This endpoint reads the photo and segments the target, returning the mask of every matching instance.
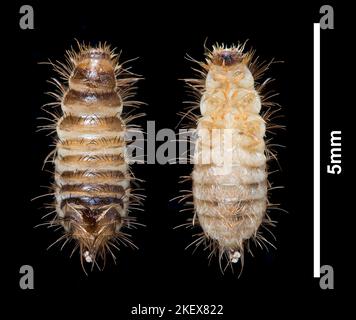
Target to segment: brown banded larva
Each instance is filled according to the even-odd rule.
[[[139,105],[139,102],[129,100],[133,95],[133,85],[139,78],[130,72],[119,63],[117,54],[106,44],[100,44],[96,47],[78,44],[78,50],[67,51],[65,63],[50,63],[68,85],[63,85],[56,80],[51,81],[59,88],[59,93],[52,93],[59,101],[47,104],[52,107],[58,104],[61,109],[60,115],[55,117],[52,125],[43,127],[54,129],[57,134],[55,149],[52,153],[55,170],[55,181],[53,186],[55,198],[55,218],[48,224],[62,226],[65,232],[59,240],[74,240],[79,248],[82,265],[84,260],[94,265],[98,257],[104,259],[108,251],[115,260],[112,248],[119,248],[115,245],[124,242],[133,245],[128,235],[122,229],[136,223],[128,215],[129,207],[140,200],[140,195],[134,194],[131,186],[133,177],[130,171],[127,156],[127,147],[126,134],[131,127],[126,119],[122,118],[123,107]],[[50,114],[54,112],[47,110]]]
[[[200,79],[186,79],[187,84],[200,98],[198,102],[188,113],[199,107],[201,116],[196,116],[194,163],[194,168],[191,176],[194,211],[193,224],[199,224],[202,230],[192,245],[198,246],[203,243],[212,250],[210,256],[218,252],[220,260],[225,256],[229,264],[241,261],[242,265],[245,247],[249,248],[249,240],[253,240],[258,244],[269,241],[262,235],[260,226],[274,225],[266,212],[269,205],[267,194],[269,186],[267,178],[267,160],[271,153],[265,141],[266,123],[270,113],[260,114],[264,99],[260,92],[266,82],[259,86],[255,82],[270,64],[259,64],[251,52],[244,52],[244,45],[228,47],[216,45],[212,51],[207,51],[206,62],[198,62],[202,70]],[[272,106],[269,101],[266,106]]]

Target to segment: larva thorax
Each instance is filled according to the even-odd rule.
[[[267,181],[265,147],[264,137],[265,133],[265,124],[263,119],[259,114],[261,107],[261,99],[255,88],[254,78],[248,66],[250,59],[249,54],[244,54],[239,47],[227,48],[217,47],[211,52],[204,67],[207,72],[200,102],[200,109],[202,117],[197,120],[197,137],[195,153],[195,163],[192,175],[194,206],[197,217],[206,237],[213,241],[220,255],[226,254],[231,262],[237,262],[239,258],[243,256],[244,246],[247,240],[256,236],[258,228],[264,220],[267,204]],[[220,171],[226,164],[213,159],[208,163],[204,162],[204,153],[211,153],[218,148],[225,151],[224,156],[231,156],[231,162],[227,172]],[[227,145],[225,133],[228,129],[231,135],[231,145]],[[213,134],[221,136],[216,140],[212,139]]]
[[[225,49],[220,52],[214,52],[208,67],[209,69],[205,83],[205,89],[200,104],[200,110],[203,117],[200,121],[209,127],[208,123],[209,119],[212,126],[224,128],[237,129],[242,133],[254,139],[257,135],[260,137],[264,135],[265,128],[260,126],[264,123],[258,115],[261,109],[261,101],[259,96],[254,87],[254,80],[251,71],[249,70],[243,57],[236,58],[237,54],[234,49],[229,50]],[[223,60],[222,65],[217,57],[225,57],[219,59],[226,59],[230,62],[226,65]],[[232,59],[230,56],[236,56]]]
[[[130,193],[130,182],[131,178],[125,156],[125,134],[126,126],[120,115],[123,108],[123,99],[118,88],[117,75],[120,68],[111,50],[106,46],[100,46],[96,48],[88,47],[82,47],[79,53],[70,55],[73,66],[68,81],[69,86],[64,94],[61,104],[63,115],[58,121],[57,130],[58,140],[56,146],[57,155],[55,161],[55,191],[57,216],[69,236],[78,241],[82,258],[89,262],[94,261],[98,253],[102,258],[111,240],[117,237],[127,218]]]

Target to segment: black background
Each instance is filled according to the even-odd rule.
[[[343,21],[337,17],[339,6],[333,5],[336,13],[335,30],[322,31],[323,56],[322,63],[323,108],[322,125],[322,185],[328,184],[328,188],[323,188],[322,263],[333,265],[335,272],[335,291],[322,291],[313,276],[313,126],[313,22],[318,22],[320,4],[300,5],[261,4],[256,2],[217,2],[194,4],[184,1],[160,4],[119,1],[71,2],[25,2],[34,6],[35,18],[35,30],[21,30],[18,25],[20,3],[14,4],[9,12],[11,23],[4,32],[11,37],[13,56],[6,67],[10,67],[10,91],[6,94],[11,97],[8,137],[10,156],[5,159],[7,166],[13,173],[7,181],[6,202],[13,204],[7,211],[9,231],[5,245],[10,273],[11,295],[20,303],[29,302],[26,312],[40,314],[46,305],[55,313],[76,309],[78,313],[99,310],[104,314],[111,313],[121,319],[144,319],[144,317],[129,317],[130,309],[138,304],[168,306],[179,304],[224,304],[225,319],[237,318],[243,313],[250,314],[276,312],[286,301],[292,313],[300,311],[320,297],[328,303],[340,286],[342,251],[337,241],[342,222],[334,216],[341,213],[340,200],[343,194],[339,178],[325,174],[329,153],[329,131],[342,128],[341,115],[335,109],[336,97],[333,89],[338,70],[332,62],[337,55],[338,37]],[[45,81],[55,75],[49,66],[37,64],[48,59],[63,60],[64,51],[75,44],[74,38],[95,44],[99,41],[106,41],[123,51],[122,59],[140,58],[130,64],[135,72],[146,78],[139,83],[138,98],[148,104],[141,109],[148,115],[136,122],[145,126],[146,120],[156,120],[156,129],[176,127],[187,93],[180,79],[192,76],[192,63],[184,58],[187,53],[198,60],[203,59],[203,45],[206,38],[208,47],[217,41],[229,44],[248,39],[247,48],[254,48],[263,60],[277,59],[285,63],[274,64],[264,77],[276,78],[269,88],[281,93],[273,100],[282,105],[280,124],[286,125],[286,130],[277,130],[273,142],[286,146],[277,150],[282,171],[271,176],[275,186],[282,185],[284,189],[274,191],[271,196],[272,202],[278,202],[289,213],[271,212],[272,218],[279,221],[275,230],[277,250],[263,251],[254,249],[255,257],[246,254],[245,267],[240,278],[228,270],[223,276],[215,258],[208,266],[207,254],[198,249],[193,256],[191,250],[183,250],[191,240],[192,232],[183,230],[175,231],[173,227],[184,222],[189,215],[177,212],[183,207],[169,200],[179,194],[179,177],[191,173],[191,165],[134,165],[133,170],[138,177],[147,181],[142,185],[147,196],[143,213],[136,213],[140,221],[148,226],[132,232],[134,241],[140,249],[123,248],[118,257],[117,266],[110,261],[103,272],[95,270],[87,276],[83,273],[77,253],[70,259],[71,247],[60,252],[58,246],[45,250],[59,236],[46,228],[33,229],[45,212],[41,207],[43,200],[29,201],[46,190],[40,186],[47,186],[52,176],[41,170],[43,160],[49,151],[50,137],[35,132],[39,122],[36,118],[44,115],[39,106],[51,101],[43,92],[54,89]],[[32,265],[35,271],[35,290],[21,290],[18,285],[20,265]]]

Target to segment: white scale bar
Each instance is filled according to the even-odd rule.
[[[320,278],[320,23],[314,23],[314,278]]]

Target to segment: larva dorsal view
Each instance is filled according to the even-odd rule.
[[[266,126],[270,125],[268,119],[271,112],[260,115],[262,105],[269,107],[273,104],[266,101],[260,93],[266,82],[257,86],[256,81],[270,64],[260,64],[253,57],[253,52],[244,52],[244,45],[228,47],[216,45],[207,53],[205,62],[198,62],[201,68],[199,79],[186,79],[188,87],[198,94],[199,99],[188,113],[190,118],[193,109],[200,109],[200,115],[195,116],[195,133],[194,168],[191,175],[194,212],[193,225],[198,224],[202,231],[191,245],[198,246],[203,243],[211,250],[210,257],[217,253],[220,259],[227,258],[227,266],[240,260],[242,270],[245,247],[249,250],[249,241],[253,240],[256,244],[262,247],[268,242],[261,232],[261,226],[274,225],[266,212],[269,205],[267,194],[269,186],[267,179],[267,168],[266,163],[271,154],[265,139]]]
[[[47,104],[49,108],[60,106],[59,116],[53,110],[43,109],[55,117],[52,125],[42,127],[53,129],[57,134],[54,151],[50,154],[53,158],[55,169],[53,189],[55,198],[54,209],[55,217],[48,224],[52,226],[60,225],[64,234],[55,242],[74,240],[76,243],[74,249],[79,248],[82,265],[84,261],[95,264],[98,257],[104,260],[107,252],[115,259],[114,250],[120,242],[133,245],[127,234],[121,229],[135,225],[134,219],[128,216],[129,208],[140,201],[141,196],[133,193],[132,184],[134,179],[130,171],[127,156],[127,147],[126,134],[131,127],[128,123],[128,118],[122,119],[122,112],[125,107],[135,107],[141,103],[130,100],[133,95],[133,85],[139,78],[118,62],[119,56],[104,43],[95,47],[78,44],[78,50],[71,50],[66,52],[66,63],[50,63],[65,82],[65,85],[55,79],[51,82],[59,88],[59,93],[51,93],[58,101]]]

